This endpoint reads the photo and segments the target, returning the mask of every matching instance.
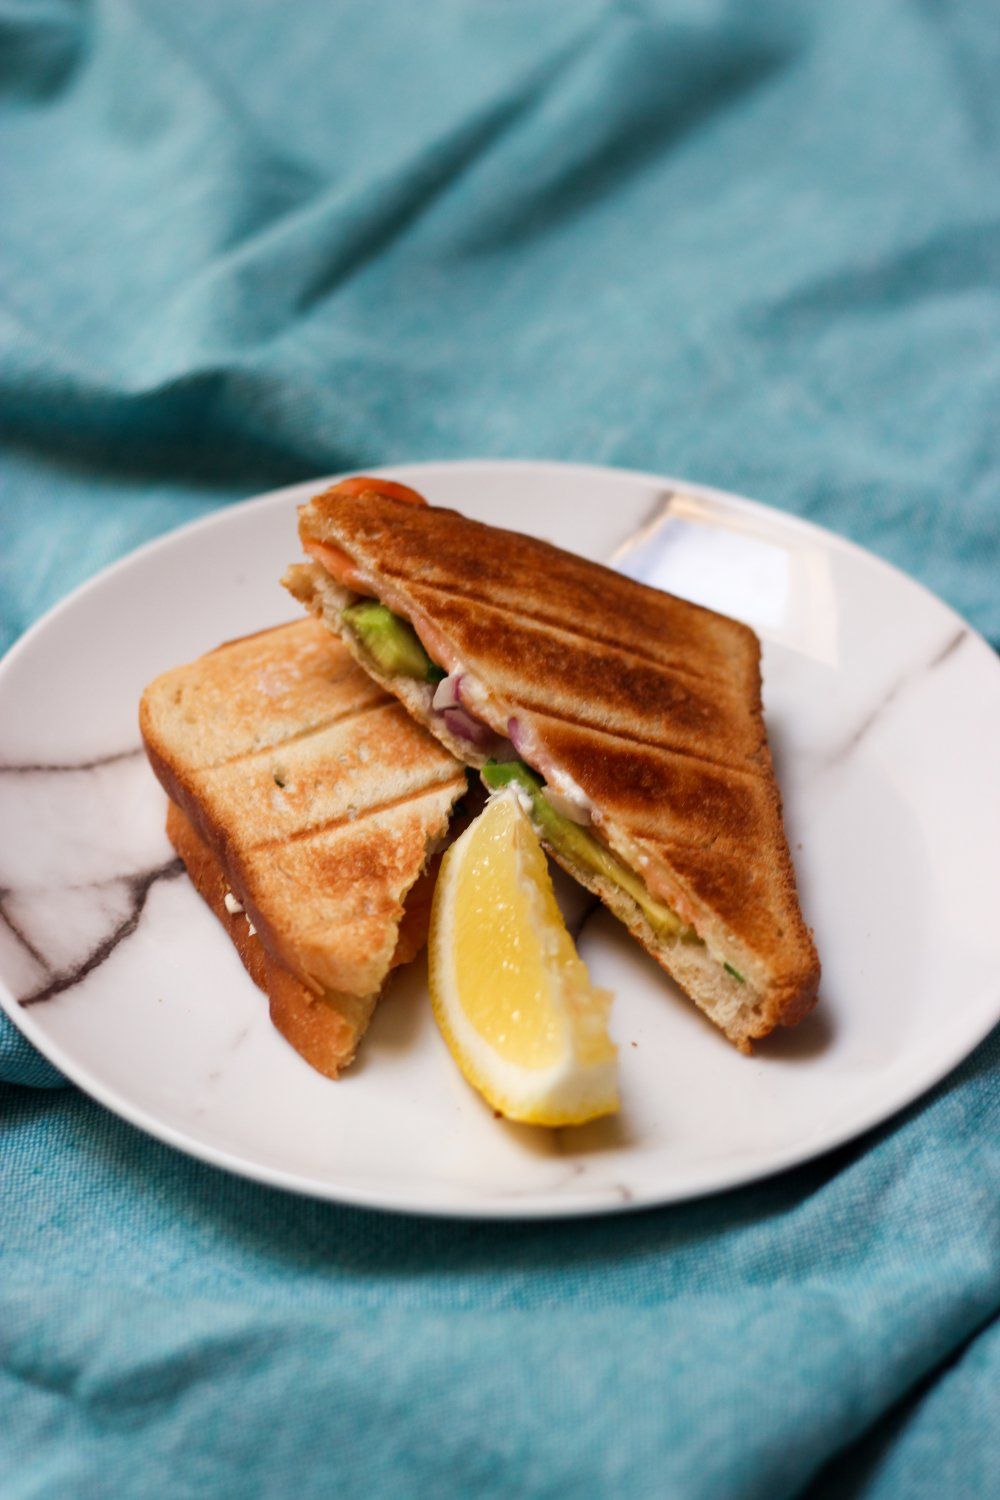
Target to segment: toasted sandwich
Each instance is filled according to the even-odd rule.
[[[229,933],[250,975],[269,997],[271,1019],[278,1030],[319,1072],[334,1078],[352,1060],[390,969],[413,958],[426,941],[435,852],[444,840],[453,806],[467,788],[463,768],[356,664],[344,646],[315,620],[302,619],[235,641],[157,678],[141,697],[140,725],[150,764],[168,795],[167,832],[198,890]]]
[[[762,714],[759,641],[746,625],[636,582],[539,540],[468,520],[454,511],[429,506],[404,486],[361,477],[338,484],[300,509],[300,538],[310,561],[291,566],[283,580],[291,592],[345,642],[359,663],[456,757],[481,771],[488,786],[514,785],[553,858],[601,899],[711,1020],[743,1051],[778,1025],[795,1025],[816,1001],[820,962],[802,916]]]

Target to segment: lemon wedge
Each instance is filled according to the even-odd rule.
[[[429,937],[430,992],[435,1017],[451,1052],[466,1078],[496,1110],[513,1120],[547,1126],[577,1124],[618,1110],[617,1051],[607,1032],[611,993],[593,987],[556,904],[545,856],[515,792],[498,794],[444,856],[435,891]]]

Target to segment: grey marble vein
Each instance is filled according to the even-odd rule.
[[[50,976],[42,987],[20,998],[20,1005],[28,1006],[52,999],[75,986],[106,961],[115,950],[136,931],[146,906],[150,891],[160,881],[171,880],[183,873],[184,867],[180,858],[174,858],[150,869],[122,878],[122,882],[129,894],[130,902],[128,911],[115,927],[78,962],[54,974],[40,957]]]
[[[836,746],[822,757],[819,769],[828,771],[842,763],[868,735],[874,726],[905,691],[949,660],[971,635],[967,627],[961,626],[951,634],[927,661],[905,671],[845,738]]]
[[[225,1065],[238,1053],[250,1034],[251,1029],[249,1025],[243,1025],[237,1031],[226,1052],[225,1060],[207,1074],[206,1081],[208,1085],[213,1086],[223,1077],[225,1070]]]
[[[141,745],[131,748],[97,757],[74,762],[0,762],[0,775],[27,775],[89,771],[130,760],[143,754]]]
[[[47,976],[51,975],[52,969],[44,954],[38,949],[8,909],[8,904],[14,893],[10,888],[0,888],[0,919],[21,946],[31,957]]]

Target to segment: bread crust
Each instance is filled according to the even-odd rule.
[[[177,804],[169,800],[166,821],[167,836],[184,863],[191,881],[227,932],[252,980],[268,996],[270,1019],[278,1031],[313,1068],[333,1080],[350,1064],[376,1004],[376,996],[360,997],[330,992],[316,994],[285,968],[251,930],[246,914],[228,912],[224,898],[232,888],[220,863]]]
[[[269,993],[275,1026],[321,1071],[332,1077],[349,1062],[391,966],[411,959],[425,942],[429,907],[427,864],[446,834],[451,808],[467,787],[462,769],[354,664],[345,648],[313,620],[298,621],[234,641],[150,683],[140,704],[140,727],[150,764],[170,799],[169,830],[197,884],[225,925],[255,980]],[[222,903],[228,889],[245,910],[234,923]]]
[[[643,585],[543,542],[469,520],[450,510],[405,507],[380,494],[342,495],[335,487],[300,510],[302,540],[332,544],[346,553],[380,599],[410,620],[441,665],[473,674],[490,694],[476,711],[503,735],[513,715],[544,761],[569,775],[592,802],[596,827],[606,842],[745,976],[744,987],[722,974],[735,993],[718,995],[671,954],[672,945],[655,940],[643,920],[633,921],[597,882],[571,872],[599,894],[738,1046],[803,1018],[817,998],[820,968],[812,936],[803,919],[762,712],[759,641],[746,625]],[[293,590],[338,630],[341,590],[316,566],[293,569]],[[440,719],[404,681],[380,678],[451,750],[473,765],[484,758],[444,731]]]

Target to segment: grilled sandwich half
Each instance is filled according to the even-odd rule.
[[[459,759],[481,769],[488,785],[515,784],[540,836],[558,862],[602,900],[706,1014],[742,1051],[777,1026],[797,1023],[816,1001],[820,962],[800,908],[761,708],[760,643],[742,623],[645,586],[541,541],[472,521],[455,512],[427,505],[404,486],[361,477],[338,484],[300,509],[300,539],[311,561],[291,566],[283,580],[292,593],[344,640],[358,661]]]
[[[355,663],[349,651],[315,620],[303,619],[225,645],[156,679],[142,695],[139,723],[150,763],[168,795],[167,832],[196,886],[228,931],[249,973],[269,997],[271,1018],[282,1035],[319,1071],[333,1078],[351,1061],[390,969],[413,958],[426,941],[433,856],[445,837],[453,805],[467,788],[463,768]]]

